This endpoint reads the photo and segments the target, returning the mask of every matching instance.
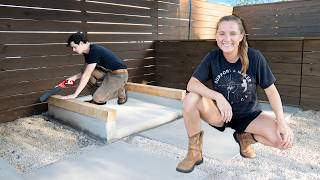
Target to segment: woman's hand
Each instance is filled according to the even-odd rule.
[[[223,95],[220,95],[216,97],[215,100],[217,104],[218,109],[220,110],[221,116],[223,121],[226,122],[226,123],[231,121],[233,115],[232,110],[232,108],[230,104],[225,98]]]
[[[72,95],[62,96],[61,99],[73,99],[77,97],[75,94],[70,94]]]
[[[286,149],[292,147],[293,143],[294,135],[291,129],[285,121],[286,120],[277,120],[277,126],[278,124],[277,132],[278,136],[280,136],[282,140],[281,143],[281,147],[282,149]]]

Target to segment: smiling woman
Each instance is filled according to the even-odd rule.
[[[245,30],[242,22],[240,18],[233,15],[223,17],[218,21],[216,31],[216,39],[219,49],[214,49],[210,52],[204,58],[193,74],[187,85],[187,89],[189,92],[184,99],[183,106],[183,114],[185,126],[189,137],[189,144],[188,153],[185,159],[179,163],[176,169],[177,171],[187,173],[193,171],[195,165],[200,165],[203,161],[202,152],[203,132],[200,125],[202,119],[210,125],[220,131],[224,131],[227,126],[235,130],[234,137],[235,141],[239,144],[241,156],[245,158],[256,158],[256,153],[251,145],[257,142],[272,147],[282,149],[286,149],[292,146],[293,138],[293,132],[287,124],[284,118],[282,103],[278,92],[274,84],[276,80],[270,69],[264,56],[257,50],[248,47]],[[260,86],[265,92],[271,105],[274,115],[263,112],[257,98],[257,86]],[[210,80],[212,83],[212,89],[208,89],[204,84]]]

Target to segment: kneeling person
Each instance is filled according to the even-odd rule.
[[[86,86],[89,82],[96,89],[93,94],[93,98],[91,103],[100,104],[105,104],[108,100],[118,96],[118,104],[124,104],[127,100],[127,95],[125,89],[125,85],[128,79],[128,73],[126,64],[117,56],[113,52],[106,48],[100,45],[95,44],[91,44],[83,33],[78,32],[73,34],[68,38],[67,45],[73,49],[71,50],[79,54],[83,54],[85,59],[85,67],[83,71],[75,75],[68,78],[68,80],[74,80],[80,79],[80,82],[76,90],[73,94],[67,96],[63,96],[62,99],[67,99],[76,98]]]

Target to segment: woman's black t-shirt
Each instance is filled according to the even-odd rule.
[[[241,69],[242,65],[240,59],[234,63],[229,63],[225,58],[222,51],[218,49],[213,50],[206,55],[199,66],[198,66],[193,75],[197,79],[203,83],[207,82],[208,80],[212,80],[212,86],[214,90],[222,94],[228,101],[232,107],[233,115],[239,117],[239,118],[247,115],[253,112],[261,110],[260,104],[258,103],[257,96],[257,85],[264,89],[275,83],[276,80],[269,67],[267,64],[266,60],[260,51],[248,47],[249,66],[246,74],[241,74]]]

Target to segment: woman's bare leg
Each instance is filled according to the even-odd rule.
[[[189,142],[188,145],[188,152],[185,158],[177,165],[176,170],[180,172],[188,173],[193,171],[194,167],[202,163],[203,161],[202,151],[203,137],[203,131],[201,131],[201,122],[200,117],[202,117],[211,124],[218,126],[222,126],[224,122],[220,122],[222,118],[219,118],[219,113],[218,109],[213,102],[213,101],[207,98],[204,98],[199,95],[195,93],[189,93],[185,98],[183,104],[183,114],[185,125],[188,135]]]
[[[281,142],[281,137],[277,135],[277,125],[274,116],[266,113],[262,112],[257,118],[252,121],[246,129],[245,132],[248,132],[253,134],[257,141],[265,145],[270,146],[277,148],[280,148]]]
[[[184,100],[183,105],[183,114],[185,126],[189,137],[190,137],[200,132],[201,128],[201,118],[210,124],[221,127],[223,124],[222,120],[220,117],[220,113],[217,107],[214,102],[210,99],[209,98],[201,97],[200,95],[190,92],[192,93],[188,93]]]

